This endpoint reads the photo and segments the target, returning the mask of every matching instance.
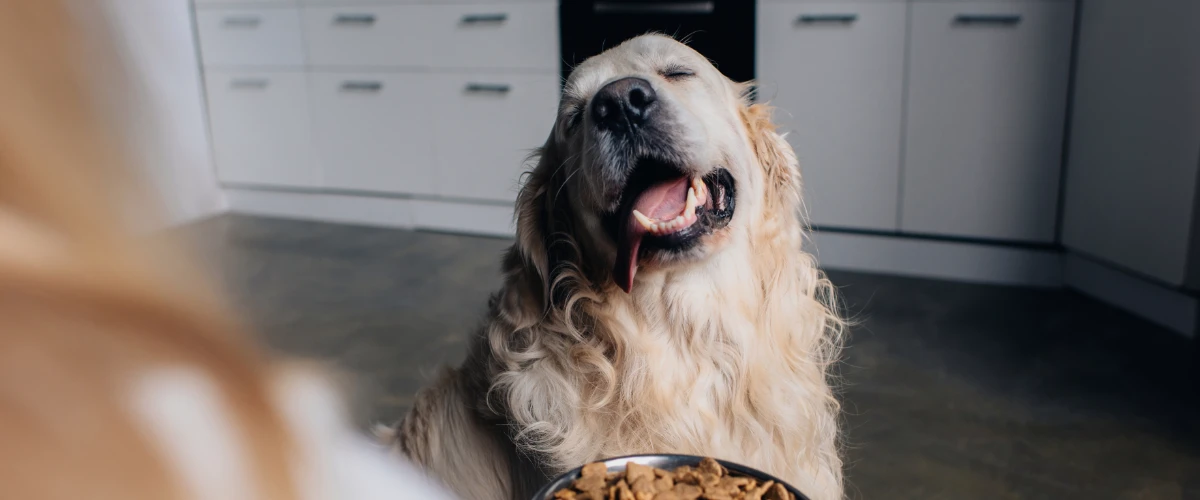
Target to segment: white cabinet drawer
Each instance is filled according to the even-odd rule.
[[[215,161],[221,181],[231,183],[311,187],[320,186],[320,174],[312,146],[306,75],[296,72],[240,72],[209,70],[205,75]]]
[[[775,118],[798,154],[807,205],[813,225],[896,231],[900,170],[904,63],[907,5],[897,2],[837,2],[767,3],[758,8],[758,48],[759,97],[777,107]]]
[[[559,89],[558,75],[516,75],[473,74],[469,75],[438,75],[431,98],[438,105],[433,114],[437,159],[437,186],[439,194],[446,196],[511,202],[515,200],[519,174],[525,170],[525,160],[534,149],[543,145],[554,123]]]
[[[197,6],[220,5],[239,4],[243,5],[250,4],[279,5],[293,5],[297,3],[297,0],[194,0],[194,2]]]
[[[310,63],[315,66],[340,66],[361,67],[380,66],[403,67],[422,67],[430,64],[434,42],[430,22],[434,7],[426,5],[355,5],[351,6],[307,6],[302,8],[303,23]]]
[[[541,3],[495,4],[472,4],[461,5],[328,5],[303,7],[303,23],[311,63],[318,66],[381,67],[423,67],[465,69],[542,69],[556,72],[558,60],[557,14],[556,5]]]
[[[434,135],[429,122],[432,103],[430,99],[431,77],[423,74],[389,74],[313,73],[310,78],[315,140],[324,176],[325,187],[400,193],[434,194],[435,163],[433,149]]]
[[[498,4],[513,3],[514,0],[299,0],[301,4],[316,5],[340,5],[344,4],[353,5],[376,4],[382,3],[399,4],[427,4],[450,3],[493,4]],[[560,0],[515,0],[521,3],[546,3],[553,4]],[[269,0],[272,1],[296,1],[294,0]],[[209,1],[230,1],[228,0],[206,0]],[[906,1],[904,0],[887,0],[890,1]]]
[[[847,5],[869,3],[896,3],[905,4],[911,0],[758,0],[758,5],[783,4],[803,5],[807,3],[816,4],[828,4]],[[944,1],[955,1],[953,0],[941,0]],[[1031,1],[1029,0],[1020,0],[1023,1]]]
[[[557,5],[543,3],[440,5],[433,8],[429,22],[434,32],[429,48],[432,52],[432,65],[441,68],[497,69],[535,69],[558,72],[559,66]]]
[[[210,8],[196,9],[196,19],[203,62],[207,65],[248,66],[300,66],[304,64],[304,49],[302,45],[298,11],[294,8],[263,7],[259,8]]]
[[[1054,242],[1074,6],[1068,2],[1019,3],[1002,1],[982,2],[953,1],[912,3],[910,59],[901,229],[911,232],[1038,242]]]

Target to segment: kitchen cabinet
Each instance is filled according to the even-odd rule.
[[[304,63],[304,49],[302,41],[299,16],[294,8],[258,7],[224,7],[199,10],[196,14],[196,23],[199,36],[199,45],[203,63],[208,66],[243,66],[276,67],[298,66]]]
[[[900,175],[902,111],[907,5],[903,2],[824,2],[765,3],[759,6],[758,37],[759,98],[777,107],[774,118],[796,151],[802,173],[805,201],[812,222],[815,226],[896,231]]]
[[[438,193],[446,197],[508,202],[515,201],[519,177],[526,168],[525,161],[535,149],[545,143],[556,116],[559,81],[554,73],[536,75],[472,73],[440,75],[435,81],[432,96],[439,105],[433,119],[437,157],[437,179]]]
[[[202,1],[195,10],[207,78],[210,118],[218,174],[223,183],[285,189],[299,187],[405,198],[414,197],[495,206],[513,202],[526,157],[543,143],[554,121],[559,91],[557,5],[551,1],[482,1],[446,3],[404,0],[360,1]]]
[[[1194,22],[1200,18],[1200,2],[1181,2],[1173,0],[1088,0],[1080,13],[1080,35],[1063,219],[1063,243],[1067,248],[1169,285],[1200,289],[1200,119],[1200,33]]]
[[[555,73],[559,68],[557,22],[557,6],[551,3],[520,3],[492,4],[438,5],[433,8],[427,22],[431,25],[432,37],[425,42],[432,55],[432,66],[436,68],[454,69],[507,70],[538,70]]]
[[[308,86],[305,74],[300,72],[270,71],[232,71],[209,69],[205,75],[214,157],[220,180],[228,183],[304,187],[321,186],[321,174],[312,145],[311,122],[308,105]]]
[[[429,21],[434,7],[427,5],[356,5],[350,6],[306,6],[302,8],[304,34],[307,41],[309,62],[314,66],[421,68],[431,65],[432,31]]]
[[[810,221],[819,228],[1036,243],[1055,243],[1074,3],[1068,0],[771,0],[759,2],[756,38],[759,98],[777,107],[775,117],[799,157]],[[527,155],[544,142],[554,118],[559,93],[557,4],[550,1],[470,1],[449,3],[405,0],[351,1],[318,0],[257,2],[208,1],[196,4],[196,19],[207,80],[214,149],[219,175],[225,183],[356,191],[499,206],[513,201]]]
[[[251,3],[244,0],[194,0],[195,5],[200,6],[217,5],[228,4]],[[294,5],[298,0],[252,0],[252,3],[256,4],[277,5]],[[357,0],[337,0],[340,1],[359,1]]]
[[[900,230],[904,232],[974,238],[1043,243],[1055,242],[1060,170],[1068,88],[1073,19],[1073,2],[956,1],[911,3],[911,16]]]
[[[324,174],[325,186],[331,188],[393,193],[434,194],[434,135],[430,122],[433,104],[430,100],[432,77],[419,73],[407,74],[373,73],[317,72],[309,75],[313,120],[314,142]]]

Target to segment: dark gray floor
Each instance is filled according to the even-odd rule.
[[[1186,380],[1190,344],[1142,321],[1069,292],[983,286],[840,272],[830,275],[841,288],[848,309],[861,323],[853,329],[842,370],[850,498],[1051,499],[1076,498],[1200,499],[1200,453]],[[264,334],[268,343],[283,352],[328,360],[356,377],[363,422],[400,417],[429,372],[462,359],[466,334],[480,322],[487,295],[499,285],[498,262],[506,240],[240,217],[222,217],[193,227],[210,248],[240,306]]]

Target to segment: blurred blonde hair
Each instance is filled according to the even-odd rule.
[[[131,217],[156,213],[133,169],[109,105],[120,100],[102,100],[97,69],[120,67],[111,47],[99,42],[92,22],[81,26],[81,3],[61,0],[20,0],[5,2],[0,17],[0,485],[5,497],[28,499],[148,499],[181,498],[188,495],[152,441],[129,412],[128,385],[154,368],[181,366],[199,369],[213,380],[245,446],[259,499],[293,497],[289,459],[292,446],[281,418],[272,405],[267,383],[269,366],[206,280],[162,240],[137,236]]]

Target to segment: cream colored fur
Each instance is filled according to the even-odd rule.
[[[613,257],[612,244],[601,234],[596,217],[602,182],[589,171],[588,142],[564,134],[561,118],[518,200],[518,239],[505,262],[506,286],[493,298],[490,315],[466,363],[420,393],[414,407],[392,439],[400,449],[467,498],[521,498],[547,477],[599,458],[639,453],[670,452],[711,456],[752,466],[782,477],[816,500],[842,497],[842,465],[838,448],[838,402],[830,387],[828,371],[840,352],[842,323],[833,304],[833,289],[801,247],[804,236],[799,176],[794,153],[770,123],[768,108],[745,100],[746,86],[729,81],[694,51],[664,36],[637,37],[579,66],[569,80],[562,113],[613,77],[645,73],[655,65],[682,62],[698,72],[695,81],[678,84],[659,82],[664,105],[678,106],[682,141],[691,145],[690,160],[726,164],[738,183],[737,209],[730,225],[708,236],[692,258],[643,264],[630,295],[607,278]]]

